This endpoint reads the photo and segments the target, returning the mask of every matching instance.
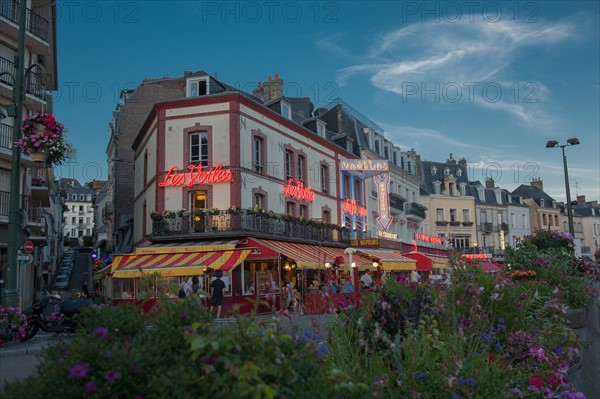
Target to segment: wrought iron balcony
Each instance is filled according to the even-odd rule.
[[[170,238],[183,237],[181,238],[216,236],[246,235],[251,234],[275,239],[283,237],[290,237],[324,243],[348,243],[350,238],[346,229],[338,226],[311,220],[301,220],[289,217],[263,212],[253,212],[249,210],[242,210],[237,212],[221,211],[197,215],[192,214],[180,215],[175,213],[169,217],[153,215],[151,239]]]
[[[437,221],[435,222],[437,226],[446,226],[450,223],[447,221]]]
[[[493,230],[493,223],[489,222],[482,222],[480,225],[480,230],[483,232],[492,232]]]
[[[27,9],[26,26],[26,30],[41,39],[47,42],[49,33],[49,21],[31,9]],[[12,0],[2,0],[0,3],[0,16],[1,16],[11,21],[18,26],[19,20],[21,1]]]
[[[415,202],[413,202],[409,204],[406,204],[406,209],[405,211],[407,215],[413,215],[418,217],[422,219],[426,219],[426,209],[427,208],[422,205]]]
[[[407,200],[403,197],[397,194],[391,193],[389,193],[389,197],[390,207],[395,208],[400,210],[404,210],[404,205],[406,201]]]
[[[461,225],[461,222],[459,221],[451,221],[449,222],[450,226],[452,226],[456,227]]]
[[[25,84],[25,89],[26,93],[32,95],[41,100],[45,101],[46,87],[52,87],[52,83],[51,81],[52,77],[50,74],[46,74],[44,79],[42,79],[42,74],[31,71],[28,75]],[[10,86],[14,86],[13,78],[16,73],[16,68],[14,62],[13,62],[0,56],[0,72],[7,72],[10,74],[3,74],[0,78],[0,83],[2,83]]]
[[[509,227],[508,223],[502,223],[500,227],[501,230],[507,232],[509,231]]]

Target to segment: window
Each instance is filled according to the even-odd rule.
[[[463,208],[462,213],[463,222],[469,222],[470,220],[469,210],[468,209],[464,209]]]
[[[199,164],[203,167],[208,167],[208,135],[205,133],[190,134],[190,158],[189,162]]]
[[[86,197],[86,201],[90,202],[92,200],[91,195],[92,194],[87,194]]]
[[[283,102],[281,102],[281,112],[282,116],[288,119],[291,119],[291,106]]]
[[[457,210],[455,209],[450,209],[450,221],[453,222],[457,221]]]
[[[82,214],[84,213],[84,206],[80,205],[82,206],[79,206],[79,213]]]
[[[299,208],[299,217],[306,219],[308,219],[308,207],[305,205],[300,205]]]
[[[84,201],[85,199],[85,195],[81,194],[79,197],[80,202],[81,201]]]
[[[460,190],[460,193],[462,196],[466,196],[466,185],[463,183],[462,182],[459,186]]]
[[[78,237],[82,237],[83,235],[83,230],[79,230],[78,233]]]
[[[194,97],[201,96],[209,94],[208,77],[203,79],[197,79],[188,81],[187,88],[187,97]]]
[[[295,205],[293,202],[287,202],[286,205],[286,213],[293,216],[295,215],[294,211]]]
[[[75,213],[77,212],[77,208],[74,204],[72,207],[72,212]]]
[[[558,215],[554,215],[555,221],[555,226],[559,226],[559,220]]]
[[[395,165],[397,165],[397,153],[394,151],[392,154],[392,160]]]
[[[516,218],[514,213],[512,213],[510,214],[511,220],[511,227],[516,227]]]
[[[547,216],[546,214],[542,214],[542,223],[543,225],[547,225]]]
[[[264,157],[264,139],[257,136],[253,136],[252,149],[252,158],[253,170],[258,173],[263,173],[264,169],[263,165],[265,160]]]
[[[86,230],[86,235],[89,236],[90,234],[90,230],[88,227]]]
[[[253,206],[260,208],[265,209],[266,205],[265,197],[263,194],[255,193],[254,196],[253,202]]]
[[[91,220],[90,221],[90,217],[86,217],[86,223],[89,224],[90,224]]]
[[[77,223],[77,219],[76,217],[72,217],[71,224],[75,224]]]
[[[320,172],[321,190],[324,193],[328,193],[329,189],[329,168],[327,164],[321,164],[320,168]]]
[[[293,177],[292,166],[293,153],[291,151],[287,150],[285,152],[284,166],[285,164],[285,179],[289,179]]]
[[[384,154],[385,158],[389,160],[389,151],[388,147],[384,147]]]
[[[542,199],[540,199],[540,205],[541,207],[545,207],[545,201],[542,197]]]
[[[317,133],[320,137],[324,138],[326,137],[326,133],[325,126],[323,123],[318,121],[317,124]]]
[[[353,150],[352,142],[351,140],[347,140],[346,143],[346,149],[348,152],[352,152]]]
[[[444,221],[444,213],[442,208],[437,208],[436,211],[436,217],[437,217],[436,221]]]
[[[298,159],[298,180],[302,182],[306,183],[305,179],[306,161],[305,157],[299,154]]]
[[[346,198],[351,198],[350,178],[351,177],[347,174],[346,173],[343,177],[344,186],[343,187],[344,193],[343,197]]]
[[[487,215],[485,210],[482,210],[480,214],[480,219],[482,223],[487,223],[488,219],[487,221]]]
[[[147,150],[144,154],[143,165],[143,182],[145,185],[148,181],[148,153]]]
[[[72,199],[73,201],[77,201],[77,195],[76,194],[72,194]]]
[[[78,224],[83,224],[83,219],[84,221],[83,217],[80,217],[78,221],[80,223]]]
[[[74,229],[71,229],[71,233],[70,236],[72,237],[76,237],[76,229],[72,228]]]
[[[357,202],[359,204],[363,204],[362,197],[362,189],[361,191],[362,181],[357,179],[355,180],[354,181],[354,198]]]
[[[527,219],[526,214],[522,214],[523,228],[527,228]]]
[[[380,145],[379,140],[375,140],[375,152],[378,154],[380,154]]]
[[[331,223],[331,212],[327,210],[323,210],[322,213],[322,221],[326,223]]]

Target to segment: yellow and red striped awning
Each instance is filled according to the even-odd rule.
[[[344,264],[350,265],[350,256],[344,252],[344,248],[339,248],[297,243],[272,240],[256,239],[256,241],[273,250],[280,253],[293,260],[299,267],[324,267],[327,262],[331,263],[337,258],[341,256],[344,260]],[[352,258],[352,262],[359,266],[372,265],[372,261],[356,253]]]
[[[416,270],[416,261],[407,257],[403,256],[398,252],[392,250],[378,249],[369,249],[355,248],[360,254],[377,260],[383,270]]]
[[[213,251],[201,251],[191,252],[183,250],[184,246],[181,252],[131,254],[123,255],[113,255],[112,272],[112,277],[119,278],[127,278],[142,277],[143,275],[157,272],[164,276],[186,276],[197,275],[203,272],[205,268],[209,267],[216,270],[229,271],[244,261],[251,251],[251,249],[232,249]]]

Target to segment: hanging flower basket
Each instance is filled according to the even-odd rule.
[[[35,114],[22,121],[21,127],[22,137],[16,143],[23,151],[31,156],[34,161],[52,164],[60,164],[65,161],[74,157],[75,153],[75,149],[65,138],[66,128],[50,114]]]

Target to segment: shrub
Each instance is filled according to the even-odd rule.
[[[25,336],[25,329],[27,326],[27,318],[18,307],[4,307],[0,305],[0,345],[9,341],[19,340]]]

